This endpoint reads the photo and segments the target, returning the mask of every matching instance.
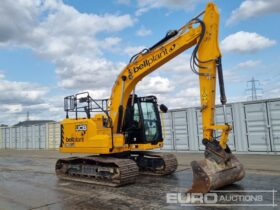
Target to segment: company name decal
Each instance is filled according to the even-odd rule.
[[[152,56],[147,59],[143,60],[139,65],[133,66],[134,67],[130,69],[129,67],[128,72],[129,72],[128,77],[131,81],[133,78],[134,73],[136,73],[141,70],[145,68],[149,67],[155,62],[161,59],[166,56],[170,53],[176,48],[176,44],[174,44],[168,48],[164,48],[158,53]]]

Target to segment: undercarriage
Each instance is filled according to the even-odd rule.
[[[125,154],[103,155],[80,157],[74,157],[59,159],[56,164],[56,174],[60,179],[69,180],[103,185],[115,187],[133,183],[135,182],[139,174],[150,175],[155,175],[159,176],[171,174],[177,169],[177,159],[173,154],[152,152],[136,151],[138,152],[132,152]]]

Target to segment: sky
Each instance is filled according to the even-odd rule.
[[[108,98],[112,87],[118,74],[126,65],[131,57],[143,49],[151,46],[165,36],[166,32],[171,29],[177,29],[204,10],[208,1],[204,0],[108,0],[104,1],[92,0],[0,0],[0,9],[0,124],[6,124],[11,125],[26,119],[28,111],[32,120],[46,119],[60,121],[66,116],[63,107],[63,97],[88,90],[93,98]],[[220,29],[219,40],[222,53],[226,92],[229,103],[249,100],[250,90],[250,83],[246,82],[253,78],[257,80],[258,98],[263,99],[280,97],[280,0],[216,0],[220,13]],[[156,95],[159,102],[167,105],[170,109],[190,107],[199,105],[199,88],[198,77],[191,72],[189,65],[191,50],[190,48],[143,79],[136,87],[136,93],[141,96],[148,95]]]

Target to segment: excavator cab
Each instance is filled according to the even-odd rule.
[[[127,144],[142,144],[149,143],[156,144],[163,141],[160,118],[157,101],[156,97],[154,96],[138,97],[135,95],[130,97],[126,109],[123,132],[125,133],[125,140]]]

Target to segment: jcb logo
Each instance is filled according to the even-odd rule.
[[[86,131],[87,129],[87,125],[83,124],[79,125],[76,126],[76,131]]]

